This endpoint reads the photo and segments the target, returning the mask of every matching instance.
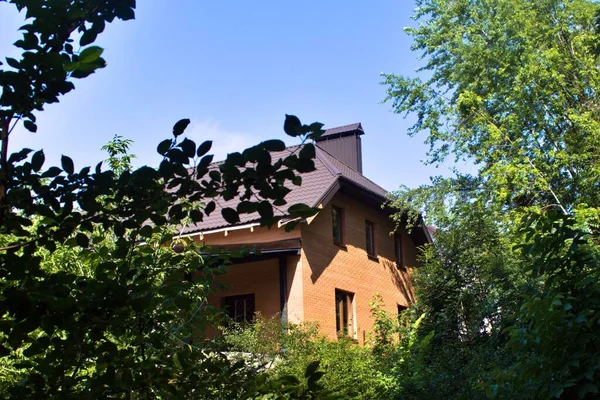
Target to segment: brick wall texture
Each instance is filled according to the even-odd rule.
[[[406,306],[415,299],[411,288],[409,272],[416,264],[417,251],[411,237],[401,230],[403,263],[408,269],[400,269],[396,267],[394,238],[390,234],[394,227],[387,214],[378,208],[372,207],[341,193],[337,193],[309,224],[301,224],[291,233],[285,233],[283,228],[274,227],[270,230],[260,228],[232,231],[226,236],[222,232],[204,236],[204,243],[211,244],[266,242],[300,236],[302,243],[301,255],[287,257],[287,304],[284,316],[289,322],[317,321],[321,333],[332,339],[337,338],[336,325],[335,290],[340,289],[354,294],[354,324],[356,331],[355,338],[363,345],[373,327],[369,304],[375,294],[381,294],[385,310],[396,316],[399,306]],[[276,315],[280,309],[278,259],[259,261],[231,266],[228,273],[217,280],[227,287],[209,298],[209,303],[218,306],[223,296],[255,293],[256,310],[264,316]],[[344,247],[333,243],[331,205],[342,208],[344,216]],[[365,219],[374,223],[376,257],[368,257],[366,249]]]

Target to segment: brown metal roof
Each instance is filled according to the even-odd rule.
[[[301,174],[302,180],[302,186],[296,186],[287,181],[286,186],[293,190],[285,197],[287,205],[279,207],[274,207],[274,215],[279,216],[287,215],[287,207],[297,203],[304,203],[312,207],[316,207],[328,197],[339,185],[343,181],[369,193],[384,201],[387,195],[387,191],[321,148],[316,144],[316,156],[314,160],[316,170],[309,173]],[[203,222],[185,227],[181,233],[186,234],[197,232],[203,232],[230,226],[221,215],[221,208],[230,207],[235,209],[239,203],[239,199],[235,198],[226,202],[221,199],[215,199],[217,206],[214,212],[209,216],[205,216]],[[300,146],[291,146],[280,152],[271,152],[273,162],[299,150]],[[258,222],[259,218],[258,212],[251,214],[241,214],[239,225]],[[354,130],[362,129],[359,123],[330,130],[338,133],[349,131],[350,127]]]
[[[362,127],[361,123],[355,123],[353,124],[331,128],[326,130],[317,141],[325,140],[330,139],[336,137],[340,137],[349,135],[353,134],[360,135],[364,134],[364,131]]]

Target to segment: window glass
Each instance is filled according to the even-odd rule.
[[[365,220],[366,242],[366,250],[368,254],[369,255],[374,257],[376,255],[375,252],[374,231],[374,224],[371,222],[367,220],[366,222]]]
[[[402,243],[402,237],[399,233],[394,235],[395,247],[395,252],[396,264],[398,268],[404,268],[403,260]]]
[[[343,211],[340,207],[332,206],[332,217],[333,239],[334,243],[341,245],[343,244]]]
[[[244,295],[223,297],[223,304],[226,314],[234,321],[240,323],[249,323],[253,322],[255,311],[255,294],[248,294]]]
[[[354,294],[352,293],[336,289],[335,293],[336,311],[336,329],[338,336],[345,336],[354,337],[354,321],[353,300]]]

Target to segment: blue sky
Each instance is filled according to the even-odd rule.
[[[379,84],[381,72],[411,75],[419,65],[418,54],[410,51],[410,40],[402,28],[416,23],[410,19],[415,4],[410,0],[351,1],[257,2],[188,0],[168,1],[138,1],[136,20],[109,24],[96,43],[105,49],[106,68],[83,80],[75,81],[76,89],[38,115],[38,133],[32,134],[20,127],[11,137],[11,151],[22,147],[43,148],[49,161],[57,163],[61,154],[72,156],[77,168],[96,163],[107,157],[99,148],[117,134],[135,141],[131,151],[138,156],[136,164],[157,165],[160,159],[155,150],[158,143],[169,136],[173,124],[182,117],[193,120],[186,135],[198,143],[207,139],[214,140],[214,152],[218,158],[268,138],[280,138],[293,145],[295,141],[284,134],[282,128],[284,114],[295,114],[305,123],[320,121],[328,128],[361,121],[366,133],[363,137],[364,174],[390,191],[403,184],[412,187],[429,182],[429,176],[448,173],[448,165],[437,168],[421,164],[428,148],[423,144],[424,137],[409,138],[406,133],[411,121],[392,113],[390,104],[381,104],[386,89]],[[0,2],[0,57],[18,54],[11,44],[20,37],[16,29],[24,22],[12,5]]]

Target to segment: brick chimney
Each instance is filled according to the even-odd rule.
[[[316,142],[317,146],[324,150],[355,170],[362,174],[362,153],[361,140],[360,136],[364,134],[363,128],[359,122],[354,124],[328,129],[325,132]]]

